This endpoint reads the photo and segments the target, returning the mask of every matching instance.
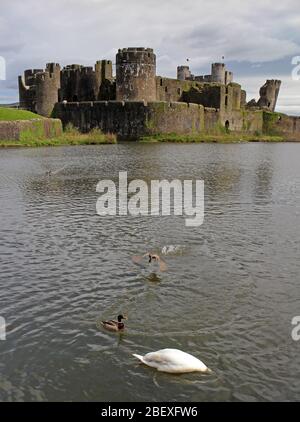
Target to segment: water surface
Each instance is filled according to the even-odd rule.
[[[291,339],[291,319],[300,313],[300,255],[300,146],[296,144],[175,145],[171,144],[132,144],[117,145],[1,150],[0,155],[0,315],[6,318],[8,340],[0,342],[0,401],[75,401],[225,401],[300,400],[300,344]],[[205,183],[205,222],[200,228],[186,228],[182,217],[98,217],[95,211],[97,182],[101,179],[117,180],[121,170],[128,170],[129,179],[203,179]],[[131,353],[141,354],[167,347],[178,348],[191,353],[205,362],[214,372],[209,375],[193,374],[177,376],[159,373],[136,362]],[[131,256],[150,250],[166,253],[169,271],[155,278],[148,269],[140,269],[131,262]],[[121,311],[129,315],[127,332],[120,336],[108,333],[99,328],[100,319],[114,317]],[[65,167],[62,171],[50,177],[45,176],[46,171]]]

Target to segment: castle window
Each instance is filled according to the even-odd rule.
[[[225,105],[227,108],[228,104],[228,96],[226,96],[225,99]]]
[[[168,91],[168,87],[166,85],[165,90],[166,94]]]
[[[161,78],[160,82],[160,86],[163,86],[163,80]]]
[[[181,89],[179,87],[177,90],[178,95],[181,95]]]
[[[225,127],[226,131],[229,131],[230,124],[228,120],[225,122]]]

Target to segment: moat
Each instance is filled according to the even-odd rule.
[[[1,353],[0,374],[0,400],[98,401],[229,401],[298,400],[300,387],[300,344],[292,341],[292,318],[300,313],[299,286],[300,267],[299,250],[300,226],[300,150],[298,144],[237,144],[233,145],[149,144],[121,143],[116,145],[2,150],[0,157],[1,245],[0,288],[0,313],[7,322],[7,340],[0,342]],[[185,228],[181,217],[99,217],[94,209],[98,195],[95,189],[99,179],[117,180],[119,172],[126,170],[131,179],[203,179],[205,183],[205,220],[201,227]],[[131,353],[144,353],[165,347],[175,347],[191,353],[205,362],[214,372],[208,375],[195,374],[176,376],[158,373],[136,363]],[[163,253],[170,270],[157,278],[133,265],[131,256],[151,249]],[[127,331],[121,336],[104,332],[98,325],[100,319],[115,316],[120,311],[128,313]],[[45,176],[48,170],[64,169],[50,178]]]

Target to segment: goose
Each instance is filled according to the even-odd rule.
[[[163,372],[176,374],[196,372],[208,373],[212,371],[201,361],[195,357],[191,355],[180,350],[174,349],[165,349],[149,353],[143,356],[136,354],[132,355],[141,361],[141,362],[150,367],[156,368],[158,371]]]
[[[154,262],[159,264],[159,268],[161,272],[167,271],[168,268],[167,265],[162,259],[159,255],[148,252],[148,253],[145,254],[141,256],[133,256],[132,259],[134,263],[139,264],[146,256],[148,259],[148,263],[150,263]]]
[[[110,331],[118,332],[119,331],[123,331],[125,327],[125,324],[121,321],[127,319],[127,318],[122,315],[119,315],[117,319],[117,321],[113,320],[102,321],[101,323],[104,328]]]

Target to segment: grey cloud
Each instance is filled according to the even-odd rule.
[[[194,73],[205,73],[209,70],[210,62],[225,57],[240,75],[260,75],[262,80],[272,69],[267,67],[266,63],[273,63],[274,73],[289,73],[288,65],[283,65],[285,58],[300,54],[299,0],[287,0],[280,2],[265,0],[258,2],[251,0],[196,0],[55,0],[1,0],[0,35],[0,55],[7,55],[9,80],[7,85],[0,81],[0,90],[12,85],[12,80],[26,68],[44,66],[47,61],[57,61],[63,65],[74,62],[92,64],[100,58],[114,59],[116,48],[130,46],[146,46],[155,48],[158,59],[158,73],[175,77],[176,66],[185,62],[188,56]],[[254,68],[250,65],[262,64],[260,68]],[[276,72],[277,64],[281,68]]]

